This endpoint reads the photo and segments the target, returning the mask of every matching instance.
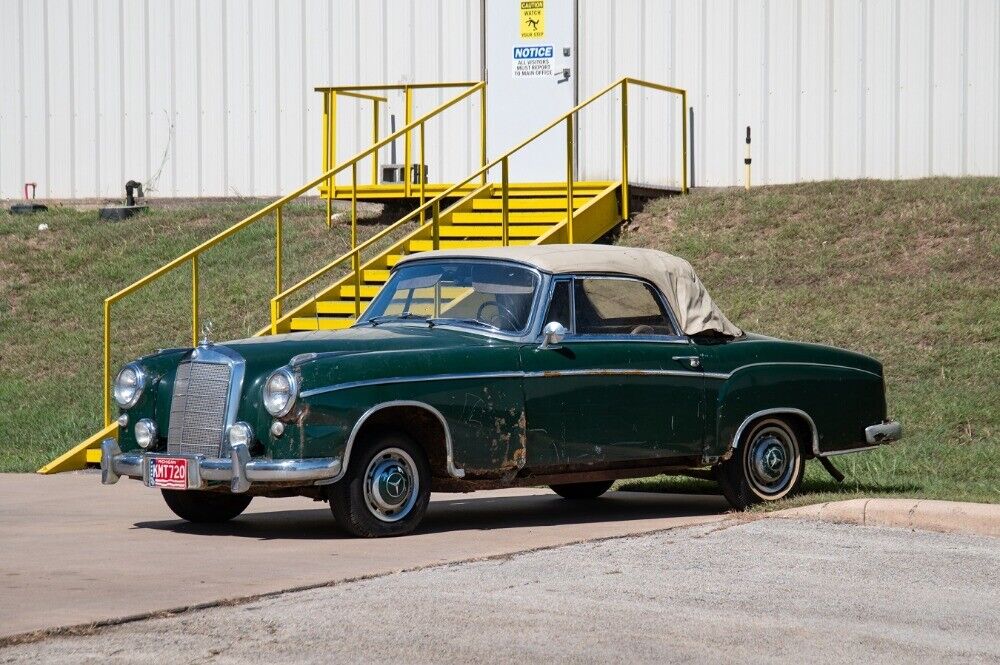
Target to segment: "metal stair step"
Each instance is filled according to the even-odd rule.
[[[378,269],[366,269],[362,271],[363,281],[370,283],[383,283],[388,280],[390,272],[388,269],[384,270]]]
[[[497,220],[492,224],[481,225],[462,224],[451,226],[442,226],[439,231],[440,237],[449,239],[468,238],[501,238],[503,230],[501,221]],[[551,230],[553,225],[509,225],[508,230],[509,237],[522,238],[536,238]]]
[[[557,210],[566,211],[566,199],[565,195],[561,197],[543,198],[509,198],[509,209],[514,210]],[[473,200],[473,211],[500,211],[502,207],[502,198],[490,198]],[[578,208],[590,201],[591,197],[574,196],[574,208]]]
[[[499,240],[480,239],[482,240],[441,240],[439,245],[441,249],[465,249],[495,247],[501,246]],[[429,251],[433,249],[433,240],[413,240],[408,243],[409,250],[415,252]],[[532,244],[534,241],[530,239],[511,239],[510,244],[515,246]]]
[[[354,318],[314,317],[296,317],[291,320],[291,331],[327,330],[334,330],[348,328],[355,322]]]
[[[511,221],[535,223],[558,222],[566,218],[565,210],[558,212],[546,212],[542,211],[530,212],[518,211],[508,213]],[[457,223],[492,221],[500,221],[501,215],[500,211],[482,211],[480,212],[456,212],[451,215],[452,220]]]
[[[320,301],[316,303],[317,314],[332,314],[349,315],[353,316],[355,313],[355,302],[352,298],[351,300],[330,300]]]

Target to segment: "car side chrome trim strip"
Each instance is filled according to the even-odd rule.
[[[377,412],[387,408],[406,406],[424,409],[436,417],[442,425],[445,435],[446,457],[446,465],[448,474],[455,478],[462,478],[466,475],[464,470],[455,466],[453,453],[452,438],[448,424],[442,413],[434,407],[424,402],[408,400],[395,400],[378,404],[366,410],[354,425],[346,444],[339,473],[333,477],[316,482],[315,485],[324,485],[336,483],[345,475],[349,466],[350,455],[359,432],[366,421]]]
[[[506,378],[522,378],[525,373],[518,371],[499,371],[497,372],[461,373],[426,375],[407,377],[392,377],[361,380],[320,387],[302,391],[299,396],[306,398],[319,394],[348,389],[376,385],[398,384],[431,381],[476,379],[493,378],[499,379]]]
[[[565,376],[588,376],[592,375],[611,376],[677,376],[695,378],[728,379],[730,374],[679,370],[639,369],[609,369],[596,368],[592,369],[541,371],[523,373],[525,378],[545,378]]]
[[[881,375],[870,371],[854,367],[824,363],[789,361],[787,362],[776,361],[772,362],[762,362],[749,364],[740,366],[732,370],[731,374],[735,374],[742,370],[760,366],[793,366],[824,367],[857,371],[871,375],[881,379]]]
[[[733,438],[730,446],[730,450],[735,450],[738,446],[742,435],[751,422],[763,416],[785,414],[792,414],[803,417],[810,426],[812,434],[812,448],[813,454],[820,456],[819,450],[818,431],[814,421],[809,414],[800,409],[789,407],[779,407],[758,411],[745,418],[736,431]]]
[[[588,375],[617,376],[676,376],[727,380],[731,374],[723,373],[678,370],[599,368],[591,369],[540,371],[532,372],[510,371],[424,375],[409,377],[391,377],[353,381],[310,389],[301,392],[300,397],[305,398],[320,394],[366,386],[452,380],[524,378],[549,378],[565,376],[584,376]]]

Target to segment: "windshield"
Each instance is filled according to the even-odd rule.
[[[405,320],[426,320],[432,325],[448,323],[515,334],[526,330],[539,280],[537,273],[523,267],[496,262],[455,261],[421,261],[399,267],[356,325],[380,325],[387,322]]]

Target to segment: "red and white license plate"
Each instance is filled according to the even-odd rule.
[[[188,489],[188,460],[184,458],[172,458],[158,457],[149,459],[149,465],[148,486],[174,489]]]

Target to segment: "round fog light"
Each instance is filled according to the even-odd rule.
[[[148,449],[155,444],[157,437],[157,428],[155,422],[150,419],[141,419],[135,425],[134,430],[134,434],[136,441],[141,448]]]
[[[272,424],[270,428],[271,434],[275,437],[281,437],[285,429],[285,425],[281,421],[275,420]]]
[[[253,439],[253,431],[249,424],[242,422],[237,422],[229,429],[228,440],[231,447],[235,447],[241,445],[249,446]]]

